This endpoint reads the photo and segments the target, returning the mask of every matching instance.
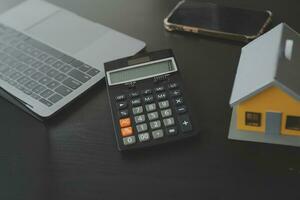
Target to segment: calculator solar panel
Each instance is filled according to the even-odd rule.
[[[119,150],[123,150],[134,149],[151,146],[181,139],[193,136],[197,134],[197,128],[193,121],[189,104],[184,93],[184,89],[180,73],[173,54],[171,50],[163,50],[155,52],[121,59],[106,63],[105,64],[107,87],[115,130],[115,134]]]

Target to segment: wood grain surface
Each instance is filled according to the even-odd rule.
[[[31,132],[36,129],[24,129],[20,126],[17,132],[26,136],[33,141],[46,140],[45,145],[37,145],[35,150],[44,153],[31,160],[32,152],[28,151],[20,160],[10,163],[15,152],[4,150],[18,148],[13,138],[1,137],[0,168],[0,200],[26,199],[35,200],[94,200],[127,199],[131,200],[182,199],[228,200],[239,199],[247,200],[260,199],[300,199],[299,187],[300,183],[300,149],[283,146],[233,141],[227,140],[231,111],[229,100],[241,49],[244,44],[185,33],[169,33],[163,29],[163,19],[178,1],[169,0],[50,0],[55,4],[66,8],[89,19],[103,24],[142,40],[146,42],[148,51],[172,48],[176,56],[186,84],[193,109],[196,113],[201,132],[198,137],[188,140],[137,151],[122,153],[118,152],[115,141],[109,105],[104,82],[101,82],[52,119],[42,124],[47,130],[47,134],[40,138]],[[274,12],[273,26],[283,21],[299,32],[300,28],[298,0],[277,1],[267,0],[211,0],[224,5],[254,9],[268,9]],[[33,126],[39,126],[31,118],[17,109],[11,111],[19,117],[17,122],[5,117],[9,111],[0,111],[2,127],[0,135],[9,130],[7,125],[24,124],[29,118]],[[0,0],[1,13],[21,0]],[[1,99],[1,108],[8,107],[8,103]],[[28,167],[20,169],[16,167],[23,164]],[[11,195],[17,191],[23,191],[18,195]]]

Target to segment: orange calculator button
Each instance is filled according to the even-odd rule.
[[[122,128],[121,131],[121,135],[124,137],[129,136],[133,134],[133,130],[132,127],[125,127],[127,128]]]
[[[121,128],[126,127],[127,127],[131,126],[131,122],[130,118],[123,118],[125,119],[120,119],[119,122]]]

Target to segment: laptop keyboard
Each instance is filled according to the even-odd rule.
[[[39,101],[46,106],[50,107],[57,103],[77,89],[82,86],[93,77],[97,75],[100,71],[73,58],[61,52],[18,31],[0,24],[0,79],[29,96]]]

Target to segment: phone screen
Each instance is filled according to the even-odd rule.
[[[232,33],[242,35],[252,36],[257,35],[270,16],[269,12],[263,11],[255,11],[243,9],[227,7],[223,6],[219,6],[215,4],[209,3],[185,2],[178,7],[169,19],[168,22],[175,24],[201,28],[221,32]]]

